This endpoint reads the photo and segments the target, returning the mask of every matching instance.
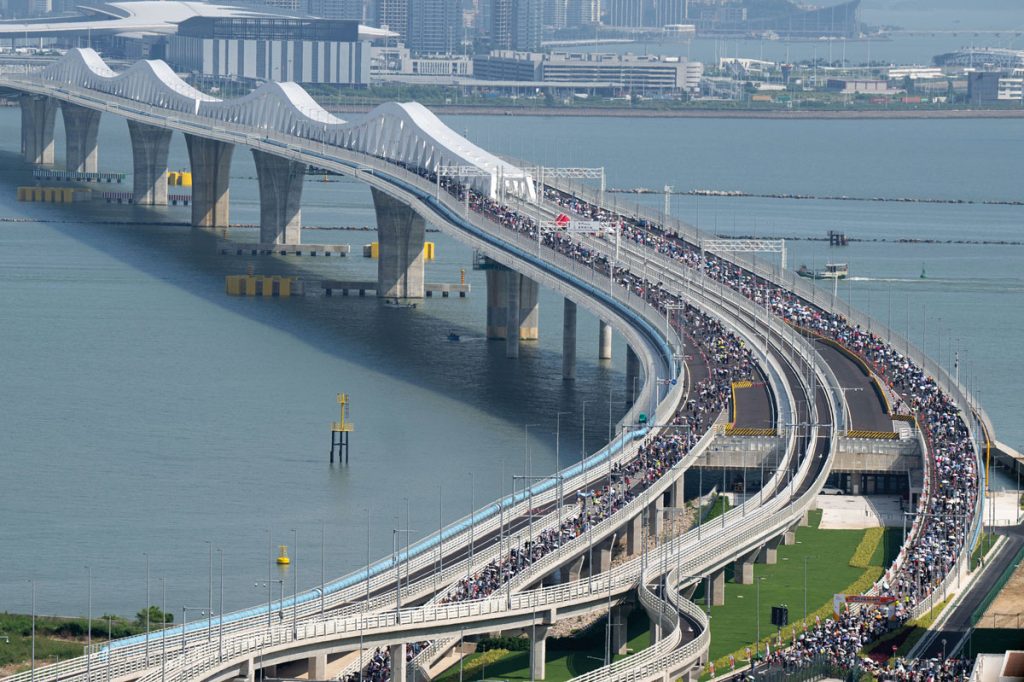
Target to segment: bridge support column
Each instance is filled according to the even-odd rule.
[[[610,325],[602,320],[599,323],[599,360],[610,360],[612,356],[612,330]]]
[[[562,379],[569,381],[575,380],[576,374],[576,350],[577,340],[576,336],[577,326],[577,305],[568,299],[564,299],[563,322]]]
[[[54,164],[54,129],[56,109],[56,101],[50,97],[31,95],[21,95],[19,99],[21,111],[21,150],[26,162],[36,164]]]
[[[101,112],[67,102],[62,102],[61,106],[64,123],[66,140],[66,170],[76,172],[85,172],[94,173],[98,171],[98,151],[97,136]]]
[[[521,275],[510,269],[507,273],[507,281],[506,290],[507,294],[506,317],[507,326],[506,341],[506,357],[512,359],[519,357],[519,349],[520,335],[517,331],[521,325],[520,287]]]
[[[796,541],[796,535],[795,530],[791,530],[786,531],[783,536],[783,545],[787,546],[791,546],[795,545]]]
[[[530,638],[530,656],[531,678],[537,680],[541,680],[545,679],[546,637],[549,626],[544,626],[538,625],[526,629]]]
[[[130,120],[127,121],[132,146],[133,166],[133,200],[136,205],[168,205],[167,172],[167,160],[172,131]]]
[[[371,188],[377,221],[379,248],[378,271],[378,297],[389,298],[424,298],[424,254],[425,220],[406,204],[375,188]]]
[[[620,655],[627,654],[628,634],[627,622],[633,608],[632,604],[628,602],[622,602],[611,609],[611,651]]]
[[[711,574],[710,579],[711,587],[709,596],[711,606],[717,606],[724,605],[725,601],[725,570],[719,570]]]
[[[737,559],[734,564],[734,582],[738,584],[753,584],[754,577],[753,573],[754,567],[754,562],[758,553],[756,551],[749,555],[743,556]]]
[[[595,570],[590,571],[592,575],[608,572],[611,567],[612,549],[613,545],[608,542],[604,542],[599,547],[597,553]]]
[[[582,572],[582,568],[585,557],[584,554],[567,566],[567,582],[574,582],[579,580]]]
[[[627,542],[627,553],[631,556],[638,556],[642,551],[642,516],[639,514],[627,522],[627,530],[626,534]]]
[[[406,647],[405,643],[396,644],[390,645],[389,651],[391,670],[391,674],[390,678],[391,682],[407,682]]]
[[[229,174],[234,145],[187,134],[185,138],[192,172],[192,227],[227,227],[229,223]]]
[[[664,502],[663,497],[659,495],[648,507],[648,530],[651,536],[656,538],[660,538],[663,528],[663,522]]]
[[[507,332],[507,318],[508,278],[506,269],[494,267],[486,270],[487,296],[487,310],[486,335],[488,339],[505,339]]]
[[[770,565],[773,565],[777,563],[777,548],[782,541],[782,535],[769,540],[758,552],[758,562]]]
[[[255,162],[260,196],[260,244],[301,244],[301,198],[306,166],[282,157],[253,149],[252,154]]]
[[[682,475],[668,488],[668,506],[676,508],[680,508],[685,506],[685,500],[684,489],[685,479]]]
[[[649,629],[650,645],[652,646],[660,640],[662,635],[661,630],[660,624],[655,620],[651,620]]]
[[[327,680],[327,653],[321,653],[310,657],[308,660],[308,667],[307,680]]]
[[[519,301],[520,305],[519,318],[519,332],[520,340],[537,340],[539,336],[539,284],[535,281],[521,275],[519,279],[520,287]]]
[[[635,402],[635,395],[637,390],[640,377],[640,363],[638,357],[631,347],[627,346],[626,359],[626,403],[631,404]]]
[[[810,523],[808,511],[805,510],[802,515],[801,519],[799,523],[799,527],[809,527]]]
[[[255,678],[255,667],[253,659],[248,659],[241,664],[239,677],[235,679],[247,682],[254,682]]]

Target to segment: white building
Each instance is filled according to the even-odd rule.
[[[1024,101],[1024,78],[1020,77],[1003,77],[998,80],[997,89],[997,100],[1002,101],[1009,101],[1020,102]]]

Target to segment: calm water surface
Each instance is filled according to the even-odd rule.
[[[327,574],[340,575],[365,561],[367,510],[374,558],[391,550],[391,528],[403,526],[407,499],[417,536],[495,496],[522,467],[526,422],[535,471],[554,469],[554,413],[564,409],[561,460],[579,459],[582,400],[587,404],[587,447],[595,448],[607,432],[609,389],[616,419],[623,401],[622,344],[610,366],[595,361],[597,321],[581,312],[578,383],[568,387],[560,380],[560,300],[542,291],[541,342],[525,345],[519,362],[505,360],[503,343],[484,342],[485,287],[468,249],[435,232],[439,258],[427,268],[428,281],[457,281],[462,268],[475,289],[468,299],[432,299],[416,310],[387,310],[371,299],[314,296],[289,300],[251,300],[223,295],[223,277],[252,265],[260,272],[372,280],[375,264],[367,260],[249,259],[214,255],[215,236],[168,223],[188,221],[188,209],[94,205],[66,207],[16,203],[14,187],[32,180],[17,158],[18,112],[0,110],[0,217],[28,218],[30,222],[0,223],[0,448],[5,486],[0,502],[0,609],[28,610],[28,578],[38,579],[40,611],[81,614],[86,604],[86,565],[94,570],[94,612],[134,613],[145,602],[144,551],[151,556],[153,576],[167,577],[169,608],[206,603],[208,540],[225,551],[227,604],[232,609],[261,601],[253,582],[266,575],[267,539],[292,545],[291,528],[299,532],[299,587],[319,582],[320,520],[327,526]],[[452,117],[451,124],[488,148],[551,164],[607,166],[610,186],[662,186],[815,194],[1020,199],[1019,160],[1024,150],[1024,124],[1017,121],[823,121],[819,122]],[[854,277],[838,294],[901,330],[909,319],[910,337],[943,356],[960,340],[962,372],[977,386],[1003,441],[1022,445],[1021,402],[1013,377],[1022,356],[1016,340],[1024,333],[1024,247],[858,243],[832,254],[820,242],[790,241],[791,263],[848,260]],[[672,212],[717,233],[821,237],[830,228],[856,237],[1022,239],[1022,207],[675,197]],[[374,225],[369,192],[352,183],[308,181],[302,199],[305,225]],[[327,465],[328,423],[336,417],[334,394],[342,389],[353,396],[353,461],[348,468]],[[237,149],[232,171],[232,222],[256,223],[258,203],[250,154]],[[130,171],[130,151],[124,123],[107,117],[101,127],[101,170]],[[371,232],[306,230],[304,242],[350,242],[358,255]],[[178,136],[172,144],[172,168],[188,165]],[[254,229],[232,229],[229,239],[255,241]],[[450,328],[463,333],[463,344],[446,341]],[[660,207],[660,196],[638,199]],[[58,119],[58,158],[64,154]]]

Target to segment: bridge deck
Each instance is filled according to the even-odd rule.
[[[767,384],[758,371],[758,377],[747,385],[738,383],[733,386],[734,406],[734,430],[749,429],[763,430],[775,428],[775,422],[773,405]]]
[[[846,389],[860,389],[845,391],[847,403],[849,407],[850,430],[884,432],[893,432],[892,421],[878,391],[878,387],[872,376],[866,374],[863,366],[833,346],[818,340],[815,344],[815,348],[832,369],[835,374],[840,386]]]

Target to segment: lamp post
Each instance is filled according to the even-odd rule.
[[[755,653],[755,658],[759,655],[760,635],[760,583],[767,578],[764,576],[760,576],[755,579],[756,591],[756,601],[755,614],[756,630]]]
[[[213,611],[212,607],[213,603],[213,548],[212,541],[207,540],[209,551],[209,563],[208,602],[208,635],[207,639],[208,643],[212,641],[212,615]]]
[[[218,660],[223,660],[223,624],[224,602],[224,550],[218,547],[216,551],[220,554],[220,582],[219,586],[220,592],[220,602],[218,612]]]
[[[557,477],[557,518],[559,538],[559,544],[561,537],[562,510],[563,500],[563,480],[560,468],[560,416],[571,414],[569,411],[560,411],[556,413],[556,439],[555,462],[555,469]]]
[[[292,562],[293,568],[293,607],[292,611],[293,619],[293,638],[297,637],[297,577],[298,573],[297,552],[297,529],[292,529],[293,537]]]
[[[806,627],[807,620],[807,587],[808,583],[807,574],[807,564],[808,560],[816,557],[809,555],[803,556],[803,577],[804,581],[803,598],[803,622]]]
[[[30,680],[34,682],[35,668],[36,633],[35,602],[35,580],[28,580],[31,584],[31,667]]]
[[[202,616],[206,610],[202,607],[194,607],[183,605],[182,609],[183,616],[182,620],[181,633],[182,656],[185,652],[187,624],[187,613],[190,611],[198,611]]]
[[[401,588],[402,584],[401,577],[401,558],[398,547],[398,536],[402,533],[406,533],[408,538],[408,533],[412,532],[412,529],[404,528],[393,528],[393,551],[395,567],[396,583],[396,611],[400,611],[402,607],[401,600]],[[406,552],[406,560],[408,560],[408,552]]]
[[[91,682],[91,665],[92,653],[91,649],[92,625],[92,572],[91,567],[87,566],[88,594],[88,614],[87,637],[87,653],[86,657],[87,669],[87,682]]]
[[[146,590],[145,613],[145,625],[146,629],[145,638],[145,664],[148,669],[149,662],[150,619],[150,565],[148,553],[143,553],[146,559]]]
[[[268,630],[271,626],[271,619],[273,610],[272,605],[272,585],[276,583],[280,586],[280,601],[283,605],[283,591],[284,579],[280,578],[254,582],[254,587],[259,587],[264,584],[267,584],[268,594],[268,602],[267,606],[268,614],[268,623],[267,621]]]
[[[163,620],[163,626],[161,630],[161,682],[165,682],[166,672],[166,644],[167,640],[166,625],[167,621],[166,600],[166,579],[162,576],[160,579],[162,590],[161,616]]]

